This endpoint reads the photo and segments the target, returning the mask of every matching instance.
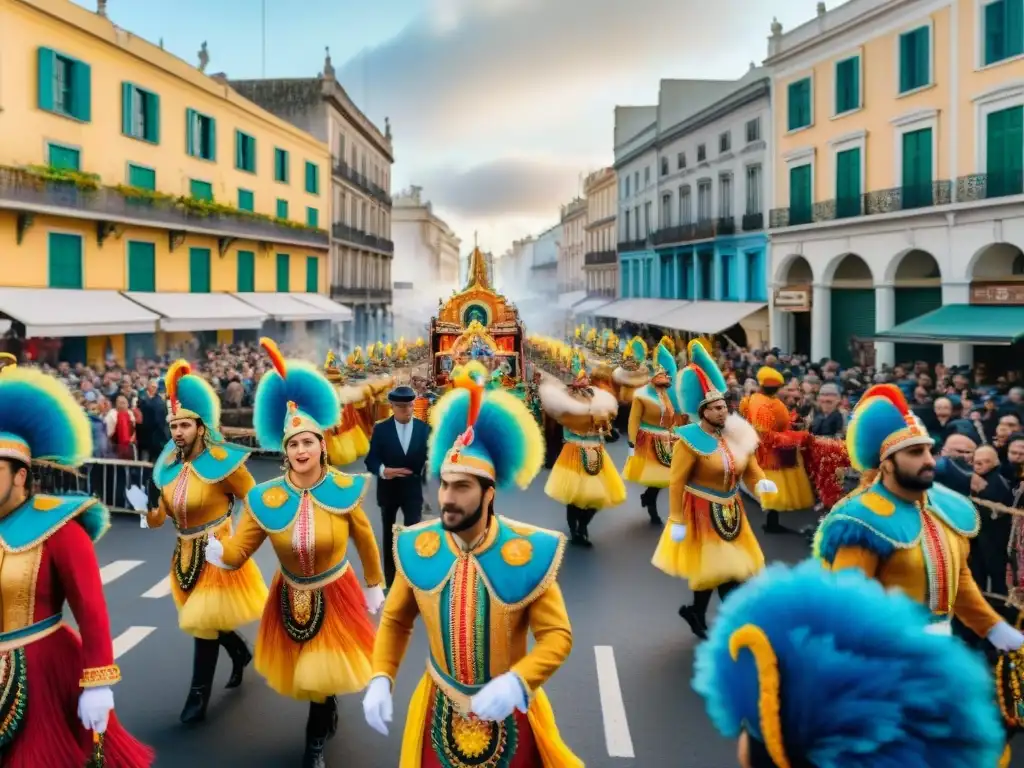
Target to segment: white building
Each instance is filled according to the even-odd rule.
[[[511,248],[496,261],[495,289],[514,302],[532,298],[530,280],[535,240],[531,235],[520,240],[514,241]]]
[[[568,309],[586,299],[583,265],[586,249],[587,201],[582,198],[577,198],[562,207],[557,262],[557,278],[560,307]]]
[[[446,299],[453,291],[461,287],[460,270],[460,251],[461,241],[444,221],[433,212],[431,203],[423,197],[421,187],[413,186],[394,198],[392,225],[392,231],[395,247],[392,275],[394,335],[414,338],[423,334],[438,306],[438,299]]]

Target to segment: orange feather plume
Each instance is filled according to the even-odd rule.
[[[165,382],[168,400],[171,405],[172,413],[176,412],[179,404],[178,395],[178,386],[182,377],[191,373],[191,366],[185,359],[180,359],[171,364],[165,377]]]
[[[260,338],[260,345],[267,353],[276,371],[282,379],[286,377],[287,367],[284,358],[275,341],[267,337]]]
[[[868,398],[875,397],[880,397],[889,400],[899,411],[905,418],[910,412],[906,399],[901,389],[893,384],[878,384],[872,386],[862,395],[861,400],[865,402]]]

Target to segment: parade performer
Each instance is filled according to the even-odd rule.
[[[539,427],[521,402],[507,392],[482,392],[487,378],[467,365],[456,379],[457,388],[439,400],[433,415],[430,468],[441,480],[439,495],[442,518],[397,532],[395,546],[399,574],[388,596],[374,649],[374,675],[363,703],[368,725],[385,735],[393,714],[392,687],[418,616],[422,616],[431,650],[426,671],[409,704],[399,765],[403,768],[468,768],[473,765],[516,768],[582,768],[583,763],[571,753],[558,734],[552,709],[541,687],[569,656],[573,637],[562,594],[556,580],[566,544],[562,535],[499,517],[495,511],[495,490],[515,485],[525,489],[542,467],[543,447]],[[528,650],[527,634],[532,631],[534,646]]]
[[[735,593],[720,613],[708,642],[697,648],[693,686],[705,700],[708,714],[720,734],[737,740],[740,768],[878,768],[883,765],[922,768],[995,768],[1003,748],[992,678],[983,661],[955,639],[926,633],[927,618],[905,595],[889,592],[858,573],[829,574],[810,561],[792,568],[776,563]]]
[[[260,446],[285,453],[285,475],[255,486],[246,496],[244,513],[233,536],[222,541],[211,535],[207,542],[206,561],[223,568],[240,568],[268,537],[281,566],[274,578],[257,636],[254,666],[276,693],[310,703],[303,768],[324,768],[324,744],[337,728],[337,696],[361,691],[370,679],[374,630],[366,612],[376,613],[383,602],[381,562],[372,528],[360,504],[369,488],[369,476],[340,473],[328,465],[323,432],[339,419],[338,402],[331,384],[313,366],[294,360],[285,361],[273,341],[260,339],[275,368],[261,378],[255,395],[253,423]],[[362,591],[346,557],[350,537],[360,554],[366,586]]]
[[[647,345],[641,337],[636,336],[626,344],[621,357],[621,362],[613,371],[612,378],[618,389],[619,408],[615,426],[619,432],[627,432],[632,405],[636,392],[646,386],[650,379],[650,372],[646,364],[648,353]]]
[[[142,768],[154,764],[154,754],[125,730],[115,715],[112,688],[122,678],[114,659],[108,613],[94,545],[109,527],[109,511],[95,498],[82,495],[57,496],[32,493],[32,464],[54,464],[71,469],[92,458],[92,433],[87,416],[62,383],[40,371],[8,366],[0,376],[0,584],[3,596],[3,620],[0,635],[0,752],[3,768],[76,768],[89,765],[110,768]],[[77,633],[61,620],[65,599],[78,626]]]
[[[705,348],[697,340],[688,343],[689,364],[680,371],[675,382],[676,398],[691,422],[675,431],[679,438],[673,451],[671,466],[669,526],[664,530],[651,563],[666,574],[687,580],[694,595],[694,603],[679,608],[679,613],[697,637],[706,638],[707,612],[713,592],[717,588],[720,600],[764,567],[764,557],[745,512],[739,486],[740,481],[760,495],[775,491],[773,483],[766,479],[756,460],[757,433],[742,417],[729,413],[725,393],[727,386],[724,377]]]
[[[414,418],[429,424],[429,417],[430,409],[436,401],[438,396],[430,387],[430,378],[419,374],[414,374],[411,378],[411,385],[416,394],[416,398],[413,404],[413,412]]]
[[[589,525],[598,510],[623,504],[627,495],[625,486],[604,446],[604,436],[609,432],[618,408],[616,398],[604,390],[592,386],[581,363],[577,359],[574,380],[566,386],[552,380],[541,384],[539,392],[544,411],[562,427],[562,449],[552,468],[544,489],[547,496],[566,506],[569,531],[572,543],[590,546]]]
[[[625,480],[647,486],[641,498],[653,525],[663,524],[657,509],[657,498],[660,490],[669,486],[672,450],[676,437],[672,428],[685,424],[686,420],[676,400],[673,385],[677,370],[675,358],[665,346],[659,344],[654,355],[655,369],[648,384],[635,392],[632,402],[628,426],[629,455],[622,475]],[[634,347],[634,355],[639,353]]]
[[[803,450],[809,434],[790,429],[790,414],[784,403],[775,395],[785,383],[781,374],[769,366],[762,366],[757,373],[757,380],[762,392],[752,394],[741,403],[740,413],[748,419],[758,433],[761,441],[756,459],[768,479],[772,480],[778,489],[776,493],[766,495],[761,504],[767,516],[764,530],[769,533],[789,532],[779,521],[779,512],[809,509],[816,503],[803,458]]]
[[[159,528],[169,518],[176,528],[177,536],[170,567],[170,584],[181,630],[194,637],[194,654],[191,686],[180,720],[185,723],[196,723],[205,719],[220,649],[224,648],[233,662],[227,688],[236,688],[242,683],[244,669],[253,659],[244,638],[235,629],[259,619],[269,594],[256,562],[248,562],[237,571],[224,571],[206,564],[204,554],[207,535],[229,536],[232,531],[232,510],[235,499],[242,500],[255,484],[246,466],[251,450],[224,441],[220,434],[220,400],[210,385],[192,371],[185,359],[171,365],[165,377],[171,438],[154,465],[153,482],[160,492],[158,505],[146,515],[149,528]]]
[[[363,423],[369,419],[360,416],[360,408],[366,408],[371,401],[368,387],[364,384],[354,382],[337,388],[337,394],[340,410],[340,424],[325,431],[325,439],[330,463],[336,467],[344,467],[357,461],[369,452],[369,435]]]
[[[589,379],[595,388],[606,392],[616,399],[616,418],[617,420],[620,399],[619,388],[614,379],[614,371],[608,363],[603,361],[598,361],[594,366],[589,375]],[[614,443],[619,439],[620,434],[613,420],[609,433],[605,438],[605,442]]]
[[[971,540],[980,530],[978,511],[968,499],[934,482],[935,462],[931,452],[933,440],[908,407],[901,390],[890,383],[870,387],[857,405],[845,436],[852,465],[862,474],[860,488],[833,508],[816,531],[815,552],[831,569],[857,568],[889,588],[898,588],[929,609],[937,632],[949,632],[953,616],[1001,651],[1017,650],[1024,642],[1023,635],[1000,618],[981,594],[967,563]]]

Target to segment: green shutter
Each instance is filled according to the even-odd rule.
[[[209,202],[213,200],[213,191],[210,183],[192,179],[190,182],[190,196],[195,199]]]
[[[900,36],[899,45],[899,73],[900,93],[905,92],[912,89],[912,50],[913,42],[910,34],[905,34]]]
[[[244,158],[243,145],[244,135],[239,130],[235,130],[235,165],[236,169],[244,169]]]
[[[51,288],[79,289],[83,288],[83,241],[81,236],[75,235],[50,232],[48,238],[48,283]]]
[[[145,123],[144,130],[145,134],[143,138],[157,145],[160,140],[160,98],[158,94],[143,91],[142,96],[145,98],[147,119]]]
[[[290,291],[290,254],[276,254],[276,291],[285,293]]]
[[[861,152],[859,147],[836,153],[836,178],[837,216],[841,218],[860,215],[861,211],[861,170],[860,166]]]
[[[1002,0],[1005,8],[1005,54],[1007,58],[1021,55],[1024,51],[1024,0]]]
[[[835,97],[836,101],[835,108],[836,114],[841,114],[855,109],[860,106],[859,65],[859,57],[853,57],[837,63],[835,70]]]
[[[288,220],[288,200],[278,199],[276,203],[276,218]]]
[[[148,168],[135,165],[129,165],[128,181],[128,185],[132,187],[154,191],[156,188],[155,179],[156,181],[155,170]]]
[[[305,165],[305,192],[312,194],[319,194],[318,173],[318,166],[311,162],[307,161]]]
[[[156,292],[155,279],[155,244],[146,242],[130,241],[128,245],[128,291]]]
[[[916,38],[915,53],[916,87],[922,87],[930,83],[930,64],[931,60],[930,41],[930,33],[928,27],[921,27],[914,34]]]
[[[863,289],[835,289],[831,289],[831,357],[845,367],[853,365],[850,348],[850,336],[862,339],[872,338],[876,330],[875,311],[875,292],[873,288]]]
[[[133,100],[135,93],[135,88],[131,83],[122,82],[122,134],[128,136],[133,136]]]
[[[205,159],[212,161],[216,161],[217,157],[216,121],[213,117],[211,117],[205,117],[204,122],[208,129],[209,149],[209,154]]]
[[[80,154],[79,150],[72,148],[54,144],[48,144],[48,164],[54,169],[80,171]]]
[[[908,209],[923,207],[933,204],[932,129],[928,128],[903,134],[902,141],[903,158],[902,163],[902,209]]]
[[[243,211],[254,212],[254,194],[252,191],[239,188],[238,193],[238,208]]]
[[[314,256],[307,256],[306,261],[306,292],[311,293],[317,293],[319,286],[319,259]]]
[[[198,138],[196,134],[196,112],[192,109],[186,109],[186,131],[187,155],[194,157],[198,155]]]
[[[987,131],[987,159],[986,168],[987,176],[986,193],[987,197],[997,197],[1014,194],[1019,194],[1024,186],[1022,175],[1024,171],[1024,107],[1014,107],[988,114]]]
[[[984,6],[984,64],[989,65],[1007,58],[1007,50],[1006,41],[1007,37],[1005,0],[999,0]]]
[[[74,61],[72,68],[72,113],[74,117],[83,122],[91,122],[91,69],[89,65],[79,61]]]
[[[811,219],[812,198],[811,189],[811,167],[809,164],[796,167],[790,169],[790,224],[810,223]]]
[[[38,80],[37,84],[38,94],[38,107],[43,110],[54,111],[55,70],[56,54],[52,49],[41,47],[37,50],[38,70]]]
[[[306,223],[308,227],[318,228],[318,220],[319,210],[314,207],[307,207],[307,212]]]
[[[801,97],[801,82],[789,84],[787,91],[788,130],[794,130],[801,127],[800,118],[801,114],[799,104]]]
[[[199,248],[190,248],[189,258],[190,274],[190,293],[209,293],[211,289],[211,253],[209,249]]]
[[[253,251],[238,251],[237,256],[237,292],[255,292],[255,256]]]
[[[275,147],[275,181],[286,183],[289,181],[289,155],[287,151]]]

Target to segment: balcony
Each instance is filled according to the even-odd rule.
[[[748,213],[743,215],[741,223],[742,229],[745,232],[760,231],[764,229],[764,215],[761,211],[756,213]]]
[[[772,230],[786,227],[916,210],[951,204],[952,185],[951,181],[936,181],[929,184],[899,187],[815,203],[809,206],[797,206],[771,210],[769,216],[769,225]],[[991,177],[994,183],[990,183],[984,174],[957,179],[957,190],[958,202],[964,202],[1021,193],[1020,188],[1021,176],[1017,176],[1017,192],[1012,192],[1014,179],[1007,176]]]
[[[715,224],[715,234],[722,236],[733,235],[736,231],[736,225],[734,217],[720,217]]]
[[[333,164],[333,172],[335,176],[345,179],[364,192],[380,202],[388,208],[392,207],[392,199],[388,192],[368,179],[365,175],[357,171],[346,162],[335,157]]]
[[[19,245],[36,214],[48,214],[95,221],[99,245],[122,224],[169,230],[170,251],[182,244],[188,233],[217,237],[222,255],[234,239],[327,249],[329,242],[328,232],[298,223],[242,210],[220,203],[170,195],[128,186],[103,186],[95,175],[43,167],[23,169],[0,166],[0,208],[17,211],[17,240]]]
[[[734,220],[730,219],[706,220],[695,223],[663,228],[654,233],[652,240],[655,246],[664,246],[679,243],[710,239],[716,237],[716,225],[723,222],[727,231],[718,234],[732,234],[735,230]]]
[[[620,253],[624,252],[645,250],[647,247],[647,239],[637,239],[639,240],[623,241],[618,243],[618,252]]]
[[[957,195],[957,202],[971,202],[1024,194],[1024,172],[1018,171],[1009,171],[996,174],[975,174],[958,178],[956,187]]]
[[[598,266],[615,264],[617,260],[617,251],[600,251],[586,253],[584,259],[584,266]]]
[[[342,303],[383,303],[390,304],[392,300],[392,290],[372,288],[331,285],[331,298]]]
[[[332,225],[331,236],[335,239],[360,247],[376,250],[388,255],[394,255],[394,245],[392,241],[372,235],[342,223],[337,222]]]

